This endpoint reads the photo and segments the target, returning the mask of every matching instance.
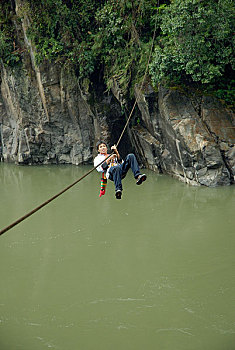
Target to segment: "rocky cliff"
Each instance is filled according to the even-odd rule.
[[[0,121],[1,127],[2,159],[9,161],[25,164],[71,163],[76,165],[92,161],[94,144],[99,137],[110,140],[110,131],[119,122],[121,111],[120,105],[112,95],[104,94],[101,87],[93,86],[93,91],[89,93],[81,89],[78,79],[73,72],[66,72],[54,65],[44,64],[37,73],[30,66],[25,65],[23,69],[8,70],[2,66],[1,73]]]
[[[199,184],[208,186],[225,185],[234,183],[235,175],[235,123],[234,114],[221,105],[219,102],[208,96],[188,96],[181,92],[162,88],[156,94],[149,85],[144,91],[139,91],[136,87],[136,96],[141,113],[143,125],[135,126],[132,131],[133,142],[144,160],[144,164],[153,170],[157,170],[168,173],[187,183],[194,184]]]
[[[96,141],[101,138],[111,143],[116,142],[125,124],[125,118],[128,114],[125,98],[118,88],[118,84],[115,80],[110,93],[106,92],[102,79],[102,71],[90,80],[80,81],[72,69],[68,70],[59,65],[46,62],[36,67],[34,56],[34,48],[27,36],[27,17],[17,27],[24,43],[23,64],[19,67],[11,68],[1,65],[0,78],[1,87],[0,98],[0,158],[4,161],[15,162],[19,164],[77,164],[91,163],[94,155]],[[235,120],[232,112],[210,97],[188,96],[180,91],[161,88],[156,93],[149,83],[141,90],[136,86],[135,92],[138,106],[135,111],[131,123],[120,144],[120,151],[124,154],[133,149],[143,165],[155,171],[170,174],[187,183],[211,186],[233,184],[235,177]]]

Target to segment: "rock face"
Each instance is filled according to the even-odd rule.
[[[124,96],[115,79],[110,93],[106,93],[101,74],[93,77],[92,81],[85,80],[80,81],[73,70],[66,70],[57,64],[44,63],[38,67],[35,63],[34,49],[27,35],[27,19],[24,19],[18,31],[23,38],[25,49],[22,66],[14,69],[0,65],[0,160],[25,164],[77,164],[91,163],[96,150],[95,145],[98,139],[102,139],[113,144],[117,141],[125,124],[123,109],[127,110],[128,96]],[[122,156],[134,150],[141,163],[154,171],[168,173],[187,183],[210,186],[234,184],[235,174],[235,124],[234,115],[210,97],[190,97],[176,90],[162,88],[156,93],[150,85],[145,85],[141,92],[137,85],[135,91],[138,108],[136,107],[131,123],[124,135],[119,147]]]
[[[66,72],[52,65],[44,64],[40,69],[40,88],[34,70],[29,66],[22,69],[6,70],[2,65],[1,75],[0,114],[0,136],[2,155],[2,160],[24,164],[30,164],[34,163],[43,164],[59,163],[78,164],[88,163],[92,161],[94,145],[100,137],[113,143],[110,131],[123,126],[125,121],[121,114],[121,108],[117,100],[111,95],[104,94],[101,87],[93,85],[94,89],[92,93],[84,92],[85,88],[81,88],[78,79],[73,72]]]
[[[107,137],[109,128],[106,118],[108,116],[103,113],[102,108],[110,106],[110,101],[103,99],[99,104],[99,109],[95,115],[87,102],[87,97],[83,94],[76,77],[71,71],[69,75],[62,70],[60,72],[55,66],[49,65],[43,65],[40,72],[41,86],[39,87],[35,72],[26,70],[16,71],[7,71],[2,66],[1,83],[2,102],[1,109],[1,137],[3,158],[7,161],[13,161],[24,164],[33,163],[66,163],[79,164],[90,161],[92,157],[95,135]]]
[[[161,88],[157,95],[149,85],[144,93],[140,91],[136,87],[136,96],[139,108],[141,112],[143,124],[133,128],[133,141],[144,159],[144,164],[154,170],[158,169],[161,172],[169,173],[185,182],[192,184],[199,184],[207,186],[226,185],[234,182],[235,176],[235,122],[233,113],[227,110],[211,97],[203,97],[197,100],[178,91]]]

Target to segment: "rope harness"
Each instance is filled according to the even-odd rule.
[[[74,182],[52,197],[23,216],[6,227],[1,230],[0,231],[0,235],[1,235],[8,231],[32,215],[51,202],[67,191],[86,177],[107,160],[115,153],[113,152],[96,166],[82,176]],[[140,90],[142,90],[144,82],[146,77],[149,64],[152,53],[155,38],[156,32],[156,25],[157,21],[155,21],[155,25],[152,43],[146,68],[143,80],[140,87]],[[137,103],[137,96],[133,106],[125,125],[119,138],[116,144],[117,148],[119,144],[127,127],[133,113],[136,105]]]

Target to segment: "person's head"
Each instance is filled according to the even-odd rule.
[[[99,141],[98,141],[96,145],[98,153],[103,154],[107,154],[107,146],[106,142],[105,142],[101,140]]]

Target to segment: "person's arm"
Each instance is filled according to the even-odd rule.
[[[99,166],[95,169],[99,172],[106,172],[109,166],[110,161],[117,156],[116,155],[116,154],[112,155],[111,154],[110,158],[109,158],[105,161]],[[94,167],[95,167],[105,159],[103,156],[99,155],[95,157],[94,162]],[[109,155],[106,156],[106,157],[107,158]]]
[[[109,163],[117,157],[116,154],[111,155],[102,165],[101,165],[105,172],[108,168],[109,166]]]
[[[94,167],[95,167],[104,160],[103,157],[102,157],[99,155],[95,157],[94,162]],[[96,168],[96,170],[99,172],[103,172],[107,170],[103,169],[103,167],[104,163],[107,163],[105,162],[101,164],[101,165]]]
[[[121,157],[117,149],[116,145],[114,145],[111,147],[111,151],[112,149],[115,154],[119,163],[122,161]]]

